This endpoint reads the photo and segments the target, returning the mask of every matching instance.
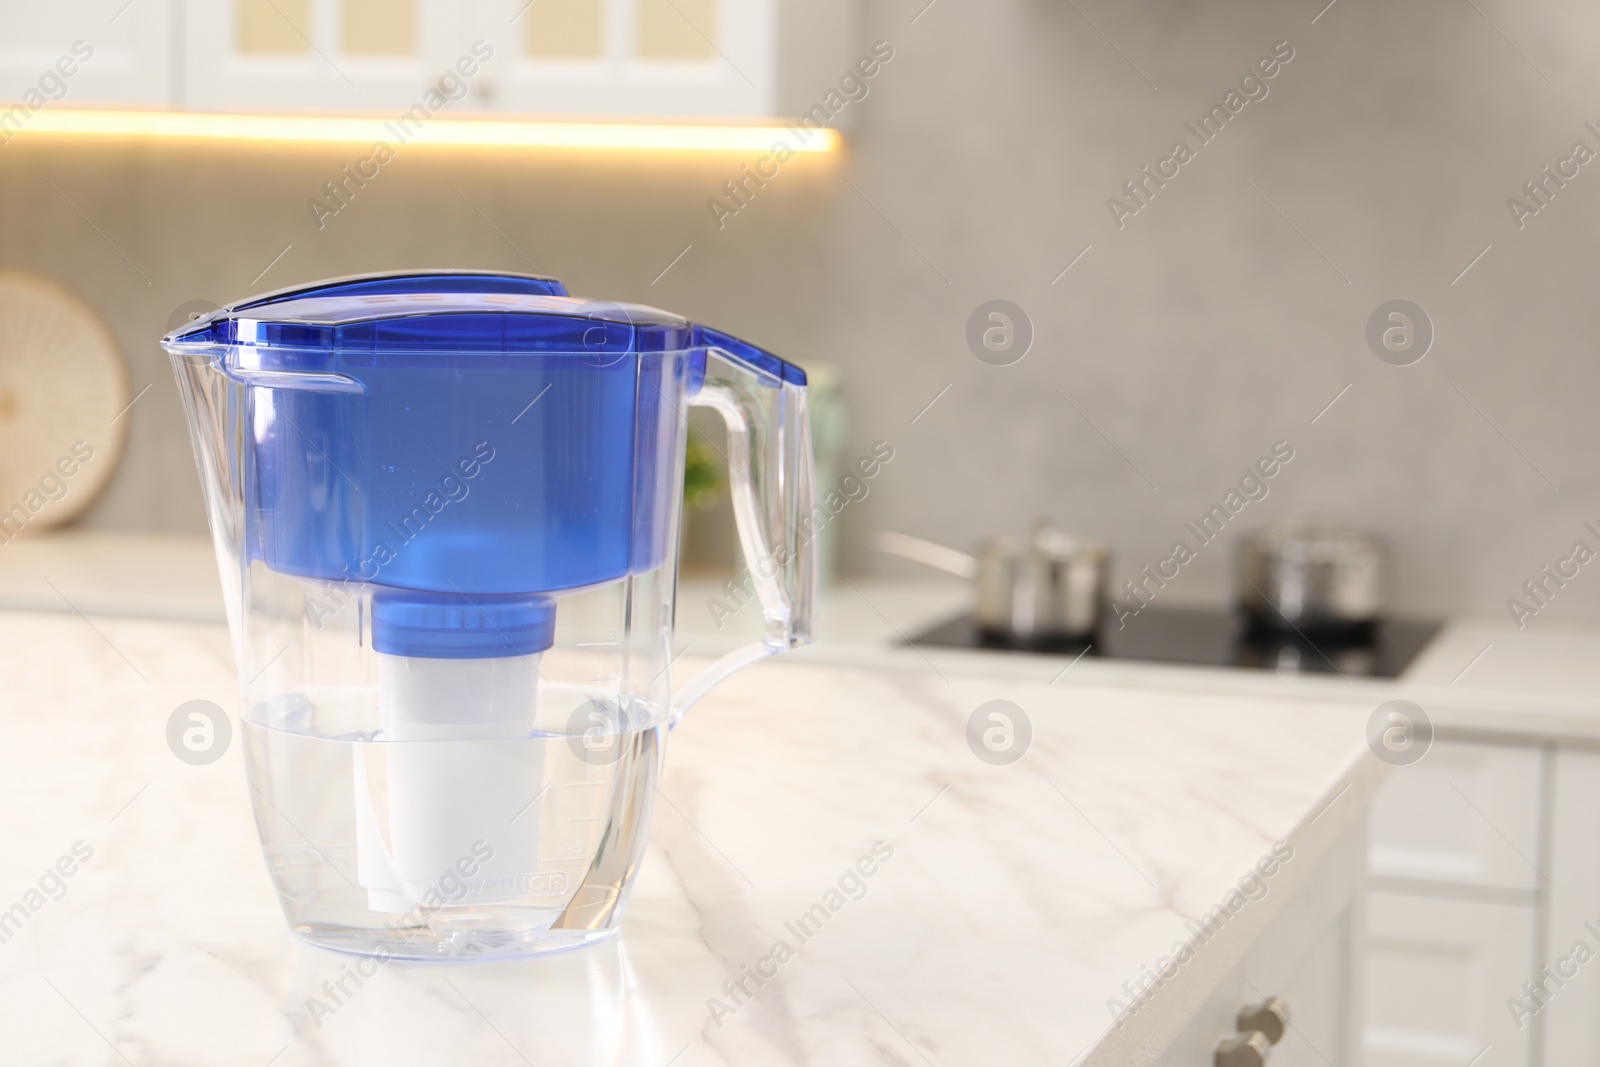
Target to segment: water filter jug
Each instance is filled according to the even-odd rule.
[[[589,943],[615,933],[645,843],[667,731],[693,702],[736,668],[810,640],[812,600],[812,466],[804,372],[756,347],[652,307],[574,299],[551,278],[471,272],[429,272],[345,278],[241,301],[186,324],[163,339],[180,384],[208,509],[242,692],[242,736],[255,819],[272,880],[291,928],[310,943],[407,960],[520,956]],[[720,660],[675,693],[671,647],[688,406],[714,407],[726,423],[728,474],[741,548],[763,617],[763,640]]]

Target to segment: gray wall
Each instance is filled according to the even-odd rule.
[[[155,341],[176,307],[348,272],[439,265],[550,271],[579,292],[658,304],[722,326],[803,361],[836,364],[853,410],[847,456],[888,438],[898,456],[844,518],[848,570],[899,569],[864,546],[870,530],[883,525],[960,545],[1046,517],[1113,543],[1119,579],[1155,560],[1277,440],[1289,440],[1297,455],[1233,528],[1299,514],[1371,528],[1391,538],[1401,608],[1502,610],[1523,581],[1565,552],[1599,514],[1595,266],[1600,257],[1600,161],[1586,168],[1519,232],[1505,201],[1581,138],[1600,151],[1584,121],[1600,118],[1600,15],[1576,0],[1340,0],[1312,25],[1325,0],[1142,3],[940,0],[912,23],[924,0],[868,4],[859,52],[886,37],[898,54],[873,84],[844,155],[791,165],[719,233],[704,203],[742,161],[409,148],[319,233],[305,202],[357,150],[341,147],[219,147],[19,140],[0,149],[0,263],[60,278],[105,314],[124,346],[136,386],[157,385],[136,407],[121,473],[83,522],[99,527],[197,531],[204,523],[177,398]],[[1145,163],[1154,163],[1276,41],[1288,39],[1296,56],[1218,138],[1119,230],[1105,203]],[[991,297],[1014,300],[1030,315],[1037,338],[1021,363],[997,368],[976,360],[963,338],[972,309]],[[1421,303],[1438,332],[1429,356],[1409,368],[1380,363],[1364,341],[1368,315],[1393,297]],[[1233,530],[1168,588],[1173,602],[1226,596]],[[1549,612],[1600,614],[1600,566],[1560,591]],[[46,182],[56,184],[150,280],[148,284]],[[689,243],[694,247],[656,285],[651,281]]]

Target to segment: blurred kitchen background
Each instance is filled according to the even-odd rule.
[[[573,292],[659,305],[755,341],[838,384],[836,465],[889,441],[895,457],[839,519],[838,566],[847,573],[915,573],[871,546],[875,529],[900,530],[961,548],[1044,519],[1112,546],[1112,588],[1156,560],[1278,440],[1295,456],[1212,550],[1203,550],[1165,595],[1172,602],[1227,601],[1237,529],[1300,515],[1378,532],[1391,545],[1391,605],[1405,612],[1495,611],[1585,533],[1597,487],[1600,305],[1588,293],[1600,264],[1600,172],[1585,167],[1520,229],[1506,202],[1583,140],[1600,147],[1585,122],[1600,119],[1600,10],[1581,0],[1321,0],[1122,3],[1111,0],[786,0],[754,31],[738,3],[641,1],[585,0],[456,4],[317,0],[68,0],[0,6],[0,93],[19,99],[80,39],[96,50],[65,90],[14,131],[0,128],[0,265],[61,283],[105,320],[129,368],[126,442],[114,476],[74,525],[87,530],[203,534],[206,525],[186,429],[159,336],[194,309],[348,272],[432,267],[535,271],[562,278]],[[525,112],[561,95],[516,83],[535,24],[577,59],[622,47],[604,35],[626,23],[636,48],[747,81],[729,119],[791,121],[826,97],[861,57],[892,50],[859,99],[838,109],[839,150],[796,157],[721,226],[707,204],[763,152],[408,145],[321,227],[307,203],[370,151],[366,144],[61,133],[50,124],[76,106],[261,106],[228,50],[253,50],[292,105],[398,116],[476,38],[496,43],[451,117],[488,109]],[[1119,229],[1106,201],[1160,158],[1282,41],[1293,56],[1211,144]],[[1368,316],[1392,298],[1420,304],[1437,334],[1425,359],[1403,368],[1379,360],[1366,342]],[[1009,367],[980,362],[967,343],[968,317],[992,298],[1015,302],[1032,322],[1032,349]],[[708,563],[733,553],[731,518],[715,509],[695,516],[688,558]],[[1600,615],[1600,583],[1573,582],[1551,601],[1550,614]],[[618,99],[689,110],[698,98],[624,87]]]

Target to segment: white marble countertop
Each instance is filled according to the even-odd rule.
[[[1059,657],[905,649],[902,638],[962,609],[960,582],[854,581],[823,595],[819,645],[745,672],[709,697],[674,735],[648,856],[617,943],[543,962],[456,967],[388,965],[333,1016],[313,1021],[306,1004],[348,961],[293,942],[283,922],[258,851],[237,750],[210,767],[188,767],[167,750],[162,729],[178,703],[204,697],[237,714],[235,683],[207,541],[75,533],[0,546],[0,807],[10,847],[0,852],[0,918],[18,902],[29,916],[20,929],[0,928],[0,1063],[297,1065],[485,1063],[766,1064],[1119,1062],[1098,1040],[1110,1022],[1104,1003],[1183,934],[1183,921],[1209,908],[1279,838],[1298,850],[1273,896],[1243,912],[1234,938],[1167,989],[1179,1003],[1266,923],[1382,776],[1361,735],[1371,709],[1396,695],[1419,702],[1443,732],[1600,740],[1600,625],[1540,618],[1520,632],[1504,617],[1456,616],[1400,681],[1084,660],[1065,671]],[[732,1001],[723,990],[880,839],[895,855],[756,999],[717,1025],[708,1000]],[[707,606],[721,580],[689,575],[679,595],[680,672],[739,643],[757,613],[741,611],[719,628]],[[979,702],[1012,699],[1032,717],[1034,745],[1019,764],[992,768],[966,749],[963,724]],[[59,883],[46,873],[79,842],[94,855]],[[1137,1025],[1162,1030],[1183,1019],[1151,1011]]]
[[[221,626],[59,613],[0,613],[0,826],[0,913],[20,902],[27,917],[0,945],[0,1062],[33,1064],[380,1065],[613,1063],[657,1067],[715,1064],[1122,1064],[1096,1043],[1111,1023],[1105,1002],[1186,934],[1183,922],[1209,909],[1281,838],[1297,851],[1266,898],[1242,910],[1203,967],[1184,968],[1162,996],[1196,999],[1195,984],[1238,954],[1362,808],[1382,769],[1363,744],[1368,696],[1140,689],[1073,672],[1055,681],[945,668],[897,653],[876,666],[772,661],[743,672],[696,708],[673,736],[650,846],[617,942],[538,962],[460,966],[387,964],[332,1015],[313,1020],[306,1002],[351,961],[290,939],[257,847],[238,747],[210,766],[187,766],[167,749],[163,727],[178,703],[204,697],[238,713],[228,642]],[[715,1021],[708,1001],[757,960],[879,840],[894,854],[749,1004]],[[1012,699],[1031,717],[1033,745],[1017,764],[991,767],[967,749],[964,723],[980,702]],[[1154,1045],[1183,1019],[1153,1008],[1137,1019]],[[47,873],[75,848],[93,853],[65,879]]]

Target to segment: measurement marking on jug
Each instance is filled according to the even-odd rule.
[[[247,784],[291,829],[295,831],[318,856],[324,864],[335,871],[352,889],[356,888],[357,883],[351,880],[344,870],[334,863],[327,853],[297,826],[261,789],[252,782]]]
[[[612,641],[594,642],[576,642],[574,647],[581,648],[592,648],[617,647],[620,642],[613,640]]]

